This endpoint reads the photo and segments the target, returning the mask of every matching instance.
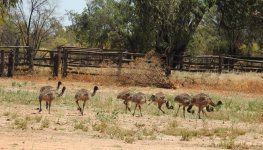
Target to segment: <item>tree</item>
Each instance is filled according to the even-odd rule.
[[[16,5],[20,0],[4,0],[0,1],[0,45],[15,45],[16,42],[17,44],[17,34],[15,26],[11,23],[11,19],[10,14],[11,13],[10,9],[16,7]]]
[[[47,40],[43,42],[41,47],[47,49],[53,49],[59,46],[80,46],[78,45],[77,45],[75,37],[76,36],[75,33],[69,30],[62,25],[60,21],[56,20],[54,20],[53,25],[53,33],[49,36]]]
[[[80,14],[75,13],[73,12],[69,12],[73,25],[68,28],[75,32],[76,32],[77,40],[81,44],[86,46],[106,48],[128,48],[134,50],[138,48],[135,43],[135,37],[139,37],[135,34],[136,22],[136,16],[134,16],[134,6],[130,5],[127,0],[115,1],[117,0],[94,0],[87,3],[87,8]]]
[[[216,2],[212,0],[206,0],[202,1],[196,0],[172,0],[162,1],[140,0],[136,0],[135,3],[138,10],[139,15],[142,21],[143,28],[148,29],[146,33],[148,34],[155,31],[156,39],[156,49],[160,54],[165,54],[166,58],[166,74],[169,75],[173,66],[174,58],[175,55],[180,55],[184,53],[188,44],[196,30],[204,15]]]
[[[55,19],[57,18],[53,17],[56,6],[57,5],[51,4],[49,0],[27,0],[29,9],[27,9],[25,4],[23,2],[19,2],[17,6],[17,8],[15,8],[13,12],[14,22],[17,27],[19,31],[22,42],[23,43],[27,46],[31,46],[35,49],[38,49],[43,41],[45,41],[53,31],[53,22],[57,20]],[[29,13],[24,11],[29,10]]]
[[[241,49],[242,45],[250,45],[255,42],[260,43],[262,43],[261,37],[262,33],[263,33],[261,29],[263,28],[263,19],[262,15],[263,11],[262,9],[263,5],[263,1],[253,0],[245,0],[241,1],[237,0],[221,0],[217,2],[217,4],[218,10],[220,14],[219,19],[220,20],[219,24],[222,34],[228,42],[229,51],[228,54],[233,55],[242,55]],[[250,55],[250,52],[248,51],[247,55]]]

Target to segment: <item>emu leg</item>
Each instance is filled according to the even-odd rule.
[[[84,101],[83,104],[82,113],[81,113],[83,117],[84,112],[84,108],[85,108],[86,101]]]
[[[46,100],[46,109],[48,109],[48,102]]]
[[[185,106],[183,106],[183,115],[185,119]]]
[[[163,104],[158,104],[158,109],[162,111],[163,115],[164,114],[166,113],[161,109],[162,105]]]
[[[132,114],[134,117],[136,109],[138,104],[136,104],[134,109],[134,113]]]
[[[202,109],[198,108],[198,118],[201,119],[200,114],[201,110]]]
[[[141,118],[142,116],[141,109],[141,105],[139,105],[139,107]]]
[[[51,102],[51,100],[48,104],[49,109],[48,107],[49,111],[49,115],[50,114]]]
[[[123,104],[124,102],[126,109],[126,114],[128,109],[130,113],[131,112],[130,108],[128,106],[128,101],[124,101]]]
[[[176,115],[177,117],[179,110],[181,106],[180,104],[177,110]]]
[[[39,100],[40,108],[39,107],[39,112],[43,111],[42,110],[41,105],[42,100]]]
[[[202,109],[202,113],[207,117],[207,116],[206,112]]]
[[[78,107],[77,110],[80,110],[78,111],[82,112],[81,108],[78,102],[78,100],[76,100],[76,103]]]

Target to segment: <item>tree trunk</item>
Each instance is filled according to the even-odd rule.
[[[176,45],[175,48],[173,48],[167,49],[166,54],[165,52],[166,58],[166,65],[165,72],[166,76],[172,75],[171,74],[171,70],[172,70],[176,67],[181,69],[182,68],[181,64],[182,64],[183,57],[181,57],[184,53],[187,46],[190,40],[184,40],[184,42],[177,42],[181,44]],[[175,56],[179,56],[180,57],[175,57]],[[176,61],[173,59],[177,59]]]

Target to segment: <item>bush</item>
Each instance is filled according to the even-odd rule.
[[[118,79],[122,84],[129,85],[150,86],[154,86],[164,88],[173,88],[174,86],[166,76],[163,69],[163,63],[160,57],[156,52],[152,50],[147,53],[144,58],[139,58],[135,59],[135,61],[123,66],[125,68],[123,69],[122,69],[121,73]]]

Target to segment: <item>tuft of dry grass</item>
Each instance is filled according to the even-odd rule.
[[[14,122],[14,128],[16,129],[20,129],[24,130],[27,129],[28,123],[29,122],[25,119],[20,118],[16,118]]]
[[[133,143],[136,139],[136,137],[134,137],[135,133],[135,131],[122,128],[115,124],[109,124],[105,122],[97,122],[92,125],[93,130],[104,134],[105,135],[109,136],[110,138],[119,139],[124,141],[128,143]]]
[[[235,143],[233,139],[225,139],[221,140],[219,144],[214,144],[211,146],[216,147],[227,149],[242,150],[247,150],[251,149],[252,146],[245,143]]]
[[[40,129],[49,128],[50,122],[50,120],[46,118],[44,118],[41,123],[41,125]]]
[[[88,131],[88,127],[85,123],[84,121],[78,121],[74,123],[74,129],[78,130],[78,129],[83,131],[86,132]]]

